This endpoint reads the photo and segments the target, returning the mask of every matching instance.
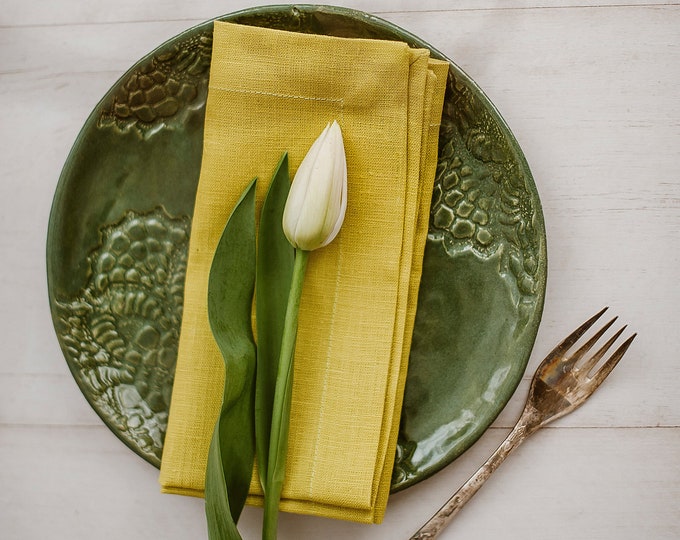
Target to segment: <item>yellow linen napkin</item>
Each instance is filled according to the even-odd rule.
[[[226,220],[247,182],[258,176],[258,211],[273,169],[283,151],[288,151],[292,176],[310,146],[329,120],[337,119],[343,129],[348,169],[348,208],[343,228],[332,244],[311,254],[303,290],[296,347],[289,448],[281,509],[364,522],[381,522],[389,491],[425,239],[437,151],[437,137],[448,64],[430,59],[426,50],[412,50],[404,43],[310,35],[216,22],[204,137],[204,150],[191,234],[183,316],[176,373],[160,476],[162,492],[202,495],[209,440],[218,414],[224,381],[222,360],[211,333],[207,316],[207,283],[212,257]],[[262,493],[254,475],[249,502],[257,504]]]

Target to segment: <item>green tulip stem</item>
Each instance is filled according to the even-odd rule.
[[[276,379],[272,419],[264,509],[263,540],[276,540],[279,505],[285,474],[285,467],[287,454],[293,374],[293,361],[297,332],[299,309],[305,272],[309,255],[308,251],[298,249],[296,252],[282,338],[278,371]]]

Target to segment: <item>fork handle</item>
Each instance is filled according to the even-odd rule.
[[[513,450],[519,446],[528,436],[537,430],[539,426],[531,420],[532,414],[525,412],[507,437],[490,457],[440,509],[409,540],[428,540],[437,537],[461,509],[477,492],[483,484]]]

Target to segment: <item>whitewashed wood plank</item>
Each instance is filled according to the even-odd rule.
[[[677,459],[680,429],[548,429],[539,433],[510,457],[442,535],[442,540],[458,538],[498,538],[529,540],[586,538],[594,540],[653,538],[657,540],[674,540],[680,532],[680,469]],[[10,428],[0,427],[0,485],[0,519],[7,538],[137,539],[156,538],[172,539],[205,538],[203,503],[197,499],[158,494],[157,471],[129,452],[102,428]],[[505,436],[505,430],[493,430],[470,452],[452,466],[428,480],[391,498],[384,524],[373,526],[284,514],[280,524],[280,540],[307,538],[386,540],[405,538],[417,529],[475,469]],[[240,527],[246,540],[259,538],[261,510],[246,507]]]
[[[14,425],[27,426],[34,425],[59,427],[102,426],[102,421],[88,404],[65,365],[62,374],[35,373],[24,374],[6,373],[0,376],[0,425]]]
[[[19,0],[8,0],[0,18],[0,26],[34,26],[112,22],[134,22],[168,20],[204,20],[243,9],[271,4],[265,0],[233,0],[223,5],[217,5],[209,0],[197,0],[189,3],[176,0],[157,0],[153,2],[135,2],[131,0],[120,0],[113,5],[105,0],[96,0],[85,3],[62,0],[58,2],[43,1],[23,2]],[[335,5],[375,14],[425,12],[476,11],[482,10],[505,11],[520,9],[562,9],[566,7],[587,7],[599,9],[623,4],[627,6],[671,5],[675,3],[670,1],[632,0],[564,0],[556,2],[552,0],[516,0],[510,3],[505,0],[458,0],[454,3],[449,0],[374,0],[370,2],[363,0],[334,1]]]
[[[206,538],[202,502],[195,499],[163,496],[159,493],[156,470],[124,447],[104,428],[83,428],[25,427],[10,429],[3,426],[0,430],[0,460],[3,464],[0,474],[3,489],[0,495],[0,520],[3,524],[3,536],[7,538],[99,538],[103,539],[138,538]]]
[[[678,433],[676,429],[626,429],[622,430],[548,429],[528,441],[503,465],[442,535],[442,540],[458,538],[574,539],[605,540],[616,538],[631,540],[642,537],[665,539],[676,538],[680,530],[678,504],[680,467],[677,458]],[[414,508],[411,496],[428,498],[435,507],[465,480],[493,447],[487,439],[503,437],[496,433],[490,434],[479,443],[490,446],[482,451],[477,449],[439,475],[414,488],[421,493],[403,493],[407,503],[400,510],[395,503],[391,509],[406,512],[410,508],[419,513],[421,507]],[[428,519],[426,511],[421,519]]]

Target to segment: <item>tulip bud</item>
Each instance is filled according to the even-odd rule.
[[[293,246],[302,250],[309,251],[325,246],[333,240],[338,233],[344,219],[347,203],[347,169],[341,129],[337,122],[329,123],[321,134],[313,144],[301,163],[293,180],[283,213],[283,232]]]

